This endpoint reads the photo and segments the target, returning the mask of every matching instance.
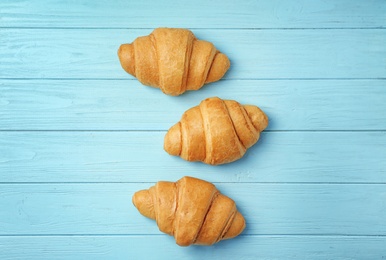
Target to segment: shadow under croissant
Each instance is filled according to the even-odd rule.
[[[224,240],[221,241],[215,244],[210,246],[206,246],[192,245],[188,247],[182,247],[182,249],[188,252],[194,252],[194,254],[205,254],[206,257],[207,255],[206,254],[210,253],[212,257],[217,251],[222,252],[225,250],[240,250],[241,245],[243,245],[248,242],[247,241],[248,236],[243,234],[241,234],[237,237],[232,239]]]
[[[252,162],[257,163],[255,162],[259,160],[259,155],[262,148],[261,147],[265,146],[267,136],[267,132],[262,132],[260,135],[259,141],[254,145],[248,149],[244,155],[239,159],[233,162],[222,164],[216,165],[212,165],[210,166],[215,166],[215,168],[233,168],[237,166],[238,165],[247,165],[251,163],[249,162]],[[198,167],[200,169],[204,169],[201,167],[207,167],[208,165],[203,162],[199,161],[185,162],[187,161],[177,156],[169,156],[169,159],[175,161],[175,163],[180,163],[185,164],[187,163],[194,167]],[[202,171],[198,171],[199,174]]]

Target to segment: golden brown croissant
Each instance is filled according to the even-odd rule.
[[[222,78],[230,66],[230,62],[226,55],[219,52],[212,43],[205,41],[196,39],[194,35],[191,31],[186,29],[166,28],[157,28],[149,36],[138,37],[132,44],[122,44],[118,50],[118,54],[122,68],[130,74],[136,77],[143,84],[159,88],[166,94],[175,96],[183,93],[187,90],[199,90],[204,84],[216,81]]]
[[[256,106],[250,105],[241,105],[237,102],[232,100],[223,100],[217,97],[204,99],[200,104],[186,111],[179,122],[170,128],[164,139],[164,148],[169,154],[177,156],[189,161],[201,161],[208,164],[217,165],[232,162],[239,159],[245,154],[246,150],[258,141],[260,134],[268,125],[268,118],[265,113]]]
[[[177,244],[181,246],[188,246],[192,244],[201,245],[211,245],[220,241],[238,236],[244,229],[246,225],[244,217],[239,213],[233,200],[221,194],[213,184],[196,178],[186,176],[175,182],[169,182],[161,181],[147,190],[142,190],[135,193],[133,197],[133,203],[142,215],[156,220],[158,226],[161,232],[174,236]]]

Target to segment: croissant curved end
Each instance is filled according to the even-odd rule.
[[[260,132],[267,128],[269,121],[268,117],[267,116],[261,109],[256,106],[250,105],[245,105],[244,108],[245,108],[247,112],[249,117],[250,117],[255,128]]]
[[[153,219],[155,219],[155,213],[152,198],[148,190],[142,190],[135,193],[132,198],[132,201],[134,205],[143,216]]]
[[[215,56],[211,67],[208,74],[205,84],[217,81],[221,79],[225,74],[230,67],[230,61],[226,55],[222,53],[218,52]]]
[[[164,150],[170,154],[170,155],[179,156],[181,153],[182,146],[181,139],[182,139],[181,132],[181,126],[179,121],[178,123],[173,126],[170,128],[165,136],[164,141]]]
[[[118,51],[118,55],[122,68],[128,73],[134,76],[136,76],[135,71],[135,58],[134,45],[132,44],[123,44],[119,47]]]
[[[244,218],[241,213],[237,211],[237,212],[234,219],[232,224],[222,239],[224,240],[226,239],[230,239],[235,237],[242,233],[246,226],[246,223]]]

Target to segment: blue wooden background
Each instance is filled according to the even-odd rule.
[[[277,0],[243,1],[218,0],[214,1],[125,1],[0,0],[0,259],[7,259],[347,259],[386,259],[386,0],[314,0],[281,1]],[[185,174],[212,181],[225,194],[233,198],[246,219],[248,227],[240,237],[208,247],[178,247],[172,238],[159,232],[154,222],[141,216],[130,201],[134,191],[148,187],[160,180],[176,181]],[[161,91],[144,86],[121,69],[116,53],[120,44],[130,42],[160,26],[189,28],[200,38],[212,42],[231,59],[231,68],[223,80],[177,97],[164,96]],[[211,95],[258,105],[269,115],[270,124],[258,143],[239,161],[226,165],[214,167],[169,156],[163,149],[163,138],[168,128],[178,121],[184,111]]]

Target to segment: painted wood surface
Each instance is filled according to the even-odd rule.
[[[180,158],[169,156],[163,149],[164,132],[143,131],[116,132],[94,131],[66,132],[60,131],[12,132],[0,132],[0,179],[6,183],[77,182],[152,182],[164,178],[178,179],[184,175],[196,176],[214,182],[234,182],[303,183],[317,182],[328,183],[386,183],[386,132],[343,132],[339,131],[327,132],[264,132],[256,145],[249,149],[246,155],[240,160],[230,164],[211,167],[198,162],[188,163]]]
[[[337,259],[386,259],[386,2],[381,0],[361,1],[340,0],[290,1],[122,1],[2,0],[0,4],[0,259]],[[159,180],[175,181],[185,175],[193,176],[213,182],[225,194],[233,198],[247,221],[247,228],[240,237],[208,247],[178,247],[172,238],[159,232],[155,222],[140,216],[130,201],[135,191],[149,187]],[[121,69],[116,53],[120,44],[129,42],[161,26],[191,28],[198,37],[212,42],[231,59],[231,68],[222,80],[178,97],[165,96],[159,90],[144,86]],[[163,139],[167,129],[179,120],[184,111],[211,95],[257,105],[270,117],[270,125],[256,145],[240,160],[230,164],[214,167],[198,163],[189,163],[179,158],[170,156],[163,150]]]
[[[385,219],[386,215],[385,207],[386,191],[385,185],[367,184],[290,184],[276,183],[272,184],[248,183],[215,183],[216,187],[224,194],[234,199],[240,212],[245,216],[247,227],[242,235],[259,235],[263,234],[274,235],[383,235],[386,231]],[[132,235],[161,234],[155,222],[140,215],[131,202],[131,195],[137,190],[150,188],[154,183],[62,183],[58,184],[0,184],[1,192],[0,207],[8,209],[0,214],[0,221],[2,225],[1,235],[58,235],[85,234],[89,235],[108,234]],[[172,182],[178,179],[165,179]]]
[[[384,1],[374,0],[363,1],[359,0],[319,0],[313,1],[299,0],[294,3],[278,0],[236,1],[228,0],[200,1],[157,1],[147,0],[141,1],[109,0],[93,1],[85,0],[68,2],[59,0],[3,0],[0,12],[2,19],[1,27],[23,27],[27,28],[41,27],[48,28],[52,27],[73,28],[154,28],[162,26],[171,27],[204,28],[267,28],[271,29],[284,28],[385,28],[385,21],[386,5]]]
[[[232,64],[229,72],[225,75],[224,79],[292,79],[379,78],[385,78],[386,72],[384,40],[386,36],[386,31],[382,29],[357,30],[351,29],[329,30],[265,30],[223,29],[194,29],[196,37],[213,42],[218,49],[228,55]],[[120,44],[131,42],[137,37],[151,33],[152,29],[33,29],[5,28],[0,31],[0,37],[5,44],[0,50],[0,78],[36,78],[83,79],[87,78],[106,79],[130,79],[134,78],[123,71],[118,60],[117,53]]]
[[[141,85],[137,80],[0,80],[0,130],[144,130],[165,131],[179,121],[183,112],[199,103],[207,97],[218,96],[224,99],[233,99],[237,94],[237,100],[244,104],[255,104],[265,111],[270,118],[269,131],[339,130],[372,131],[386,130],[385,80],[368,80],[223,80],[203,87],[200,91],[188,92],[177,98],[164,95],[160,90]]]
[[[38,259],[68,259],[69,254],[72,259],[131,259],[135,251],[143,259],[196,259],[201,257],[207,259],[291,259],[295,260],[302,259],[382,259],[384,253],[385,237],[379,236],[333,236],[329,235],[321,236],[282,236],[278,235],[241,236],[237,244],[230,240],[225,241],[210,248],[199,248],[195,247],[181,248],[175,246],[172,239],[163,235],[147,235],[115,236],[111,235],[97,236],[82,236],[73,235],[69,236],[22,236],[0,237],[0,248],[5,256],[3,259],[29,259],[38,257]]]

